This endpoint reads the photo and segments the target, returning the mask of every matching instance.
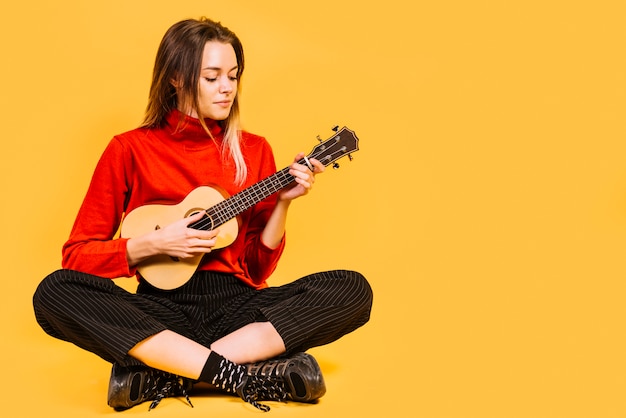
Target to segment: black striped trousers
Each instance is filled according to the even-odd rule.
[[[345,270],[336,270],[309,275],[286,285],[256,290],[230,275],[204,271],[196,272],[188,282],[178,289],[165,291],[153,287],[143,280],[139,282],[136,293],[128,292],[117,285],[111,280],[71,270],[58,270],[45,278],[38,287],[33,298],[36,319],[45,332],[54,337],[67,341],[96,354],[107,361],[127,366],[140,363],[128,355],[128,351],[139,342],[166,329],[174,331],[208,347],[216,340],[252,322],[270,321],[280,334],[289,354],[329,343],[365,324],[369,319],[372,303],[372,291],[366,279],[359,273]]]

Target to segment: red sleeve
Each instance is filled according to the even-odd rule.
[[[275,199],[271,199],[269,207],[256,210],[246,235],[245,248],[242,259],[240,263],[246,274],[246,276],[251,278],[255,286],[260,287],[267,287],[266,281],[274,271],[283,252],[286,240],[284,236],[281,242],[277,248],[271,249],[262,243],[261,238],[261,233],[274,206]]]
[[[121,143],[115,137],[109,144],[102,155],[97,165],[89,187],[72,229],[69,239],[64,245],[62,251],[63,258],[62,267],[108,278],[129,277],[135,274],[135,269],[129,267],[126,254],[126,247],[127,239],[115,238],[123,215],[128,188],[126,175],[129,171],[131,160]]]
[[[271,249],[263,244],[261,240],[261,234],[276,204],[277,196],[273,195],[255,205],[249,219],[249,224],[246,232],[244,249],[240,263],[247,277],[251,279],[256,287],[267,287],[266,281],[274,271],[283,252],[285,245],[285,238],[284,236],[279,246],[275,249]],[[259,181],[276,172],[276,167],[274,157],[271,148],[267,142],[263,141],[264,146],[260,155],[261,166],[259,172]]]

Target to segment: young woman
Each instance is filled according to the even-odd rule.
[[[231,244],[220,248],[220,227],[210,230],[192,227],[206,218],[206,213],[195,209],[168,224],[154,221],[155,227],[131,236],[115,235],[126,216],[135,209],[156,204],[176,206],[201,186],[219,187],[231,196],[277,172],[271,148],[264,138],[239,129],[239,87],[244,68],[243,46],[235,34],[217,22],[204,18],[179,21],[166,32],[157,54],[145,120],[141,127],[114,137],[100,159],[68,240],[63,247],[63,268],[43,279],[33,298],[36,319],[46,333],[90,351],[113,364],[107,403],[119,411],[151,399],[153,408],[163,397],[186,395],[193,382],[206,382],[237,396],[265,411],[270,408],[258,402],[265,400],[314,401],[325,393],[324,381],[317,362],[305,350],[331,342],[368,322],[372,303],[372,290],[361,274],[345,270],[316,273],[279,287],[269,287],[266,282],[276,266],[285,245],[285,225],[290,202],[310,192],[316,175],[324,171],[323,163],[299,153],[289,168],[292,183],[238,215],[236,236]],[[179,287],[164,289],[143,278],[140,267],[156,257],[164,257],[174,264],[201,258],[193,275]],[[137,292],[127,292],[109,279],[138,275]]]

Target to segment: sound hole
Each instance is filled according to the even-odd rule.
[[[195,207],[197,208],[192,208],[187,211],[185,215],[185,217],[189,217],[201,212],[205,211],[203,210],[205,209],[201,208]]]
[[[207,230],[212,230],[214,226],[214,222],[212,218],[207,214],[205,209],[201,208],[191,208],[186,212],[185,217],[189,217],[199,213],[203,213],[204,217],[200,220],[189,225],[189,227],[196,229]]]

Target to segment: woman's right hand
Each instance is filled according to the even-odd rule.
[[[202,254],[210,253],[216,244],[216,239],[220,229],[212,230],[200,230],[188,227],[189,225],[200,220],[204,216],[204,212],[201,212],[182,219],[164,227],[150,232],[141,236],[129,239],[127,245],[127,257],[129,265],[133,266],[154,255],[163,254],[183,259],[193,257]]]

